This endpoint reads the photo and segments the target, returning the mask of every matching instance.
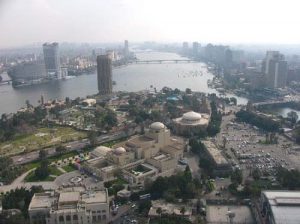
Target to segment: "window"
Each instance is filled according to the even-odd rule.
[[[78,220],[78,215],[73,215],[73,220]]]
[[[93,216],[92,219],[94,223],[96,220],[96,216]]]
[[[102,213],[106,213],[106,210],[102,210]]]
[[[98,215],[98,220],[101,220],[101,215]]]
[[[99,211],[98,209],[97,213],[101,213],[100,209]]]
[[[66,221],[71,221],[71,216],[69,215],[66,216]]]
[[[106,220],[106,215],[103,215],[102,218],[104,220]]]
[[[96,212],[97,211],[92,211],[92,214],[95,214]]]
[[[59,216],[59,221],[62,222],[64,221],[64,216]]]

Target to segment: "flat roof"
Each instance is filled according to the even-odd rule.
[[[229,164],[227,160],[225,158],[217,148],[215,144],[210,141],[202,141],[202,142],[206,147],[206,148],[210,155],[213,159],[217,165],[225,165]]]
[[[99,191],[95,192],[90,192],[82,194],[82,201],[88,204],[97,203],[106,203],[107,201],[107,196],[106,191]]]
[[[59,199],[59,203],[63,203],[78,202],[80,197],[80,192],[64,192],[60,193]]]
[[[41,193],[39,194],[35,194],[32,199],[29,206],[29,210],[33,209],[44,208],[51,208],[51,206],[53,199],[50,195],[50,194],[45,193]]]
[[[127,141],[129,142],[127,143],[131,143],[137,145],[150,142],[155,140],[149,137],[143,136],[135,136],[137,137],[133,137]]]
[[[269,203],[276,223],[298,224],[300,219],[300,191],[263,191],[262,193],[267,199]]]

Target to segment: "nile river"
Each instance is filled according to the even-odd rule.
[[[201,63],[172,63],[168,64],[135,64],[113,69],[113,80],[117,83],[113,87],[113,91],[136,91],[150,89],[150,86],[156,87],[158,91],[165,86],[182,90],[189,88],[195,91],[199,91],[207,93],[217,93],[214,89],[208,88],[207,84],[207,80],[213,78],[213,75],[207,71],[205,64]],[[15,112],[21,107],[25,106],[25,101],[29,100],[31,104],[36,105],[42,94],[46,100],[53,99],[63,99],[67,96],[71,98],[82,97],[97,93],[97,78],[96,73],[79,76],[71,79],[54,81],[49,83],[24,87],[15,89],[10,85],[4,85],[0,86],[0,114],[5,113]],[[136,53],[137,58],[141,60],[160,59],[183,59],[185,58],[173,53],[157,52],[144,52],[142,53]],[[245,104],[247,99],[237,97],[240,104]]]

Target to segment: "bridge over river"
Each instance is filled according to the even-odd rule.
[[[261,102],[253,103],[254,108],[255,107],[263,106],[272,105],[276,105],[289,103],[293,102],[298,103],[300,103],[300,99],[297,97],[293,98],[291,98],[280,100],[274,100],[263,102]]]
[[[151,60],[132,60],[127,62],[130,64],[156,64],[169,63],[167,64],[172,63],[198,63],[200,62],[195,60],[189,59],[155,59]]]

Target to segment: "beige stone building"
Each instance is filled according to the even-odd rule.
[[[112,150],[104,149],[106,156],[102,158],[109,163],[109,167],[114,166],[115,169],[120,169],[122,172],[124,177],[132,184],[142,184],[146,178],[151,178],[153,179],[160,175],[165,176],[173,174],[177,166],[177,161],[182,158],[185,147],[185,142],[181,137],[171,136],[170,131],[165,125],[159,122],[154,122],[149,126],[144,135],[135,136],[126,141],[116,145]],[[99,173],[102,179],[106,176],[112,177],[112,173],[112,169],[108,169],[111,171],[110,175],[104,169],[103,165],[102,167],[92,171],[94,173]],[[104,153],[98,152],[100,156]]]
[[[61,191],[41,193],[36,193],[33,197],[29,206],[28,210],[31,224],[101,224],[108,223],[109,219],[109,200],[107,191],[87,191],[82,188],[69,188]]]

